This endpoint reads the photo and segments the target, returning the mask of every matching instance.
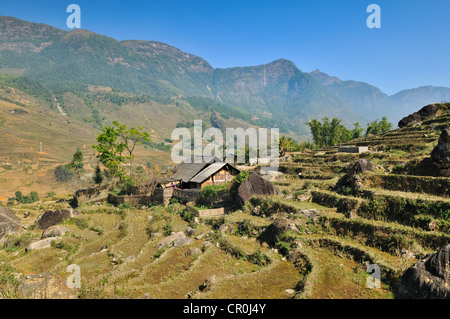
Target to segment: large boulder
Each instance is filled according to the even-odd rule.
[[[55,225],[48,228],[43,231],[42,238],[57,237],[63,236],[63,235],[69,231],[69,229],[63,226],[59,225]]]
[[[431,157],[432,161],[440,170],[441,175],[446,176],[450,176],[450,127],[442,131],[439,139],[438,144],[431,153]]]
[[[38,274],[28,275],[23,278],[19,286],[19,291],[23,294],[25,298],[30,299],[77,299],[76,291],[72,291],[67,285],[66,281],[52,273],[46,273],[44,274]]]
[[[340,178],[337,182],[334,188],[335,191],[341,194],[348,195],[359,196],[361,191],[364,190],[364,181],[362,175],[367,172],[374,172],[376,167],[372,162],[366,159],[360,159],[355,162],[347,165],[346,165],[344,169],[347,173]]]
[[[270,182],[265,180],[261,175],[255,172],[250,172],[248,179],[243,182],[239,187],[237,193],[236,199],[236,203],[241,206],[251,198],[255,195],[280,195],[281,191],[277,188]]]
[[[4,237],[4,235],[18,232],[22,229],[20,221],[14,213],[9,209],[5,207],[1,206],[0,207],[0,239]]]
[[[350,164],[345,167],[345,169],[348,173],[352,175],[361,173],[370,172],[374,172],[375,170],[375,165],[370,161],[366,159],[359,159],[354,163]]]
[[[27,251],[34,250],[38,250],[48,248],[52,247],[51,246],[51,242],[60,239],[59,237],[47,237],[49,238],[42,239],[34,242],[29,245],[25,250]]]
[[[265,242],[271,246],[275,244],[279,239],[283,233],[287,231],[291,231],[300,234],[300,232],[297,227],[295,223],[287,218],[284,217],[277,219],[270,225],[264,230],[258,238],[258,241]]]
[[[41,215],[37,218],[36,222],[38,229],[44,230],[52,226],[56,225],[60,223],[65,219],[72,218],[76,216],[81,215],[81,213],[73,209],[61,209],[63,210],[52,211],[48,211]]]
[[[405,271],[401,278],[400,285],[398,291],[398,297],[404,299],[450,299],[450,244],[448,244],[436,253],[430,254]]]
[[[441,113],[443,109],[442,104],[436,103],[435,103],[423,107],[423,108],[416,112],[411,114],[399,121],[398,126],[400,128],[417,123],[421,123],[423,121],[428,118],[437,116]]]
[[[178,240],[183,239],[187,238],[186,237],[185,233],[181,231],[181,232],[174,233],[164,238],[157,243],[158,248],[161,248],[165,246],[170,246],[171,243]],[[182,243],[186,243],[184,242],[179,242],[182,246]]]

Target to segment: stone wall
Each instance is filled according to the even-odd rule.
[[[195,209],[197,208],[191,206],[187,206],[186,209],[194,214],[199,217],[206,218],[223,216],[225,213],[225,209],[224,207],[212,209]]]
[[[227,190],[219,191],[215,200],[209,201],[206,203],[202,203],[200,195],[200,189],[160,189],[155,189],[150,201],[155,204],[163,204],[167,206],[169,203],[171,198],[177,198],[181,203],[185,204],[189,202],[206,205],[213,207],[220,207],[229,206],[233,205],[233,199]]]
[[[103,186],[98,186],[86,189],[76,191],[70,203],[73,208],[75,208],[81,205],[89,203],[102,201],[107,200],[110,187],[110,185],[105,185]]]
[[[166,189],[158,188],[156,189],[155,189],[151,198],[151,202],[155,204],[159,204],[167,206],[169,203],[173,195],[173,189]]]
[[[151,201],[152,197],[147,195],[128,195],[118,196],[111,193],[108,196],[108,202],[114,205],[126,204],[135,206],[138,205],[148,205]]]
[[[354,147],[339,147],[338,150],[339,153],[360,153],[367,152],[369,151],[368,147],[356,146]]]
[[[182,190],[177,188],[173,190],[173,197],[178,199],[179,201],[183,203],[192,202],[196,203],[198,200],[200,196],[200,191],[197,189],[186,189]]]

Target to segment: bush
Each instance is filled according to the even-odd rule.
[[[97,165],[95,171],[95,173],[93,177],[93,180],[95,184],[101,184],[103,181],[103,173],[99,165]]]
[[[132,190],[132,189],[135,185],[135,181],[129,177],[124,177],[121,183],[120,188],[120,195],[127,195],[131,194]]]
[[[180,215],[181,215],[182,219],[189,223],[195,222],[194,221],[194,220],[196,216],[194,214],[187,210],[183,210]]]
[[[51,191],[47,193],[47,198],[48,198],[52,197],[56,195],[56,193],[52,191]]]
[[[18,203],[25,204],[33,203],[39,200],[39,196],[37,192],[33,191],[31,192],[29,196],[23,196],[22,192],[21,191],[17,191],[15,194],[15,199]]]
[[[256,226],[252,225],[250,220],[246,219],[245,218],[242,222],[238,222],[237,228],[235,232],[236,235],[242,236],[247,235],[245,236],[253,237],[258,235],[258,230],[254,227]]]
[[[277,248],[280,254],[284,255],[282,256],[287,256],[289,253],[290,248],[290,244],[286,242],[280,241],[277,244]]]
[[[271,262],[270,258],[265,255],[264,255],[259,249],[252,254],[248,255],[247,259],[252,263],[260,266],[264,266],[270,263]]]
[[[203,205],[208,208],[213,208],[214,204],[214,202],[219,200],[223,192],[227,191],[227,186],[226,184],[223,184],[219,185],[210,185],[206,186],[200,190],[199,203],[199,204]]]
[[[248,179],[249,175],[249,172],[247,171],[241,171],[233,180],[233,182],[239,185],[243,183],[244,181]]]
[[[133,207],[127,203],[123,203],[119,205],[118,204],[118,208],[122,210],[126,209],[130,209]]]
[[[173,231],[173,227],[171,223],[167,223],[163,228],[163,234],[164,236],[168,236],[171,235],[172,231]]]
[[[64,224],[70,224],[75,225],[80,229],[87,229],[89,226],[89,224],[87,220],[86,219],[74,218],[69,218],[64,220]]]
[[[54,174],[57,181],[62,182],[66,182],[70,180],[72,178],[73,174],[67,167],[62,165],[58,165],[55,169]]]

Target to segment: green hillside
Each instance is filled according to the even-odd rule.
[[[42,24],[33,23],[0,15],[0,74],[23,77],[7,83],[52,102],[52,94],[62,103],[66,93],[74,94],[85,103],[90,86],[108,87],[112,90],[111,94],[133,94],[135,99],[169,100],[190,98],[192,108],[203,109],[207,97],[212,107],[220,102],[221,108],[248,115],[255,120],[250,124],[273,127],[278,126],[282,131],[303,139],[307,138],[309,131],[305,123],[313,118],[333,117],[342,118],[344,124],[351,127],[356,121],[363,125],[386,114],[391,122],[397,122],[400,115],[407,114],[423,105],[449,99],[450,89],[429,87],[403,91],[394,96],[389,97],[376,88],[366,83],[354,81],[343,81],[320,72],[303,73],[293,62],[282,59],[258,66],[215,69],[203,59],[161,42],[132,40],[121,41],[85,30],[77,29],[66,31]],[[87,106],[95,113],[93,122],[99,125],[102,118],[107,116],[104,108],[93,109],[92,103]],[[205,99],[192,99],[194,96]],[[246,122],[251,122],[244,116]],[[34,92],[30,92],[32,85]]]

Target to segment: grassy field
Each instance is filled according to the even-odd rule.
[[[216,298],[327,299],[395,299],[399,279],[402,273],[419,259],[450,242],[450,203],[448,178],[421,175],[420,164],[437,143],[445,114],[420,126],[410,127],[355,141],[360,145],[369,145],[370,152],[359,154],[342,154],[334,147],[292,154],[292,160],[279,166],[284,176],[275,182],[283,195],[256,198],[242,208],[220,218],[200,219],[198,223],[183,219],[184,205],[175,202],[167,206],[114,206],[107,203],[87,204],[76,208],[83,214],[62,222],[69,231],[46,249],[26,251],[27,245],[42,238],[42,231],[36,228],[35,219],[45,211],[67,208],[71,192],[67,185],[58,185],[52,174],[52,167],[69,161],[73,146],[79,145],[85,154],[86,167],[93,167],[88,146],[95,134],[80,121],[71,119],[69,125],[67,119],[36,104],[23,107],[0,100],[0,131],[6,137],[0,145],[3,162],[0,166],[0,183],[4,198],[12,195],[15,190],[29,191],[37,189],[41,194],[51,190],[59,194],[32,204],[16,204],[10,208],[22,222],[23,231],[5,236],[0,243],[1,297],[24,297],[16,283],[28,275],[51,273],[63,283],[68,278],[67,265],[76,264],[81,267],[82,287],[69,292],[75,298],[181,298],[206,299]],[[370,160],[375,166],[375,171],[361,174],[362,189],[356,193],[346,189],[336,189],[335,184],[345,175],[345,166],[363,158]],[[162,238],[182,231],[194,241],[186,246],[158,246]],[[269,240],[274,221],[283,217],[294,224],[296,231],[286,230]],[[368,265],[377,265],[381,272],[381,287],[372,289],[367,283],[370,278]],[[164,155],[141,146],[138,157],[155,156],[164,161]],[[29,149],[41,140],[53,146],[41,153]],[[38,121],[38,112],[47,112],[48,122],[44,125]],[[312,209],[319,211],[318,217],[308,218],[302,211]],[[152,134],[166,136],[165,128],[159,127]],[[19,115],[10,112],[19,108],[28,111]],[[126,116],[125,108],[113,116]],[[195,234],[189,234],[188,227],[195,229]]]

